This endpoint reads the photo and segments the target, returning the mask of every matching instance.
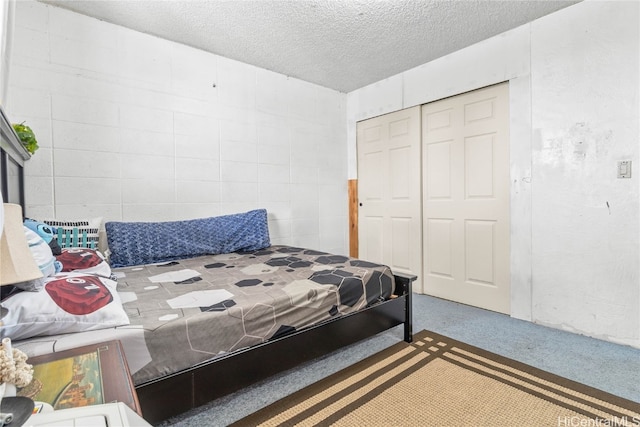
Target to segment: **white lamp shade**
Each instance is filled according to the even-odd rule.
[[[0,240],[0,286],[18,283],[36,279],[44,277],[37,265],[28,245],[24,230],[21,207],[16,204],[3,204],[4,210],[4,225]]]

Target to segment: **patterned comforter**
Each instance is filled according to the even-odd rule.
[[[388,267],[356,259],[299,248],[283,246],[273,246],[255,252],[212,255],[138,267],[125,267],[112,270],[118,277],[118,289],[131,322],[125,329],[143,331],[145,346],[151,360],[143,366],[132,369],[134,382],[138,384],[179,371],[222,354],[263,342],[343,314],[350,313],[389,298],[394,292],[394,278]]]

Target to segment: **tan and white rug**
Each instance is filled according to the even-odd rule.
[[[414,335],[414,343],[401,342],[329,377],[305,388],[237,422],[233,426],[323,426],[327,425],[348,426],[548,426],[563,427],[586,426],[611,426],[640,427],[640,404],[595,389],[429,331],[422,331]]]

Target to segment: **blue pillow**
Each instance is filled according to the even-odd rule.
[[[25,218],[23,224],[28,228],[39,235],[49,246],[54,256],[55,255],[61,255],[61,249],[56,239],[57,231],[55,227],[50,226],[46,223],[35,220],[29,218]]]
[[[257,209],[245,213],[182,221],[158,222],[109,222],[105,224],[110,255],[110,263],[112,267],[120,267],[161,262],[210,254],[232,253],[238,251],[251,251],[269,247],[270,243],[266,209]]]

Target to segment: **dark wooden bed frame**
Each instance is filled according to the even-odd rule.
[[[242,349],[164,377],[137,385],[136,389],[144,417],[149,422],[153,424],[182,413],[269,377],[399,325],[404,323],[404,341],[412,342],[412,286],[415,276],[396,274],[396,289],[394,298],[376,304],[361,311],[337,318],[246,349]],[[24,161],[30,157],[18,139],[1,107],[0,125],[2,140],[0,147],[1,164],[0,185],[4,202],[20,204],[24,208]]]
[[[236,351],[229,354],[162,378],[137,385],[136,389],[144,418],[152,424],[199,406],[291,368],[404,323],[404,341],[412,342],[412,283],[417,277],[396,274],[396,297],[354,313],[340,317],[246,349]]]

